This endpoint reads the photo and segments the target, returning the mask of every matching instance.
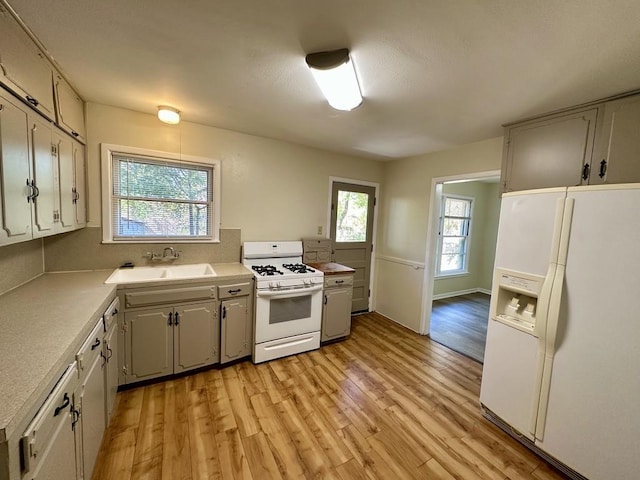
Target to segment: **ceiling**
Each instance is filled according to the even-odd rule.
[[[412,156],[501,135],[503,123],[640,88],[640,3],[636,0],[276,0],[8,0],[44,45],[85,100],[155,114],[157,105],[168,104],[180,109],[184,120],[348,154],[382,160]],[[305,63],[305,53],[350,47],[363,92],[364,103],[352,112],[334,111],[323,99]]]

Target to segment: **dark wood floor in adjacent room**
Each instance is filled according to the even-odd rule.
[[[464,354],[479,362],[483,362],[487,330],[489,307],[491,297],[483,293],[473,293],[465,295],[456,296],[433,301],[429,336],[434,340],[456,351]]]
[[[120,392],[116,410],[97,463],[94,479],[281,479],[435,479],[548,480],[565,478],[481,416],[478,399],[482,365],[398,325],[376,313],[354,317],[351,338],[311,352],[258,365],[248,362]]]

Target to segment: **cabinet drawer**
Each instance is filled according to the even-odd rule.
[[[326,288],[345,287],[349,287],[353,286],[354,275],[349,275],[345,276],[324,276],[324,287]]]
[[[176,303],[195,300],[205,300],[216,299],[216,286],[210,286],[154,290],[141,292],[124,293],[125,305],[126,308],[130,308],[142,306],[170,303]]]
[[[84,376],[97,357],[100,355],[103,349],[102,344],[104,333],[103,319],[97,322],[93,329],[76,355],[77,368],[80,379]]]
[[[234,297],[251,295],[252,291],[252,285],[249,281],[244,283],[235,284],[220,286],[218,288],[218,295],[220,299]]]
[[[46,462],[49,452],[54,444],[61,444],[68,449],[67,455],[73,455],[74,447],[71,431],[73,410],[73,395],[78,383],[77,369],[75,361],[69,366],[32,421],[25,431],[21,439],[21,450],[24,472],[36,472],[42,463]],[[75,471],[75,465],[71,468]]]

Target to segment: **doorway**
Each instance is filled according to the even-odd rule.
[[[347,266],[355,270],[352,303],[352,313],[369,311],[370,286],[371,278],[371,261],[373,249],[374,217],[377,186],[372,184],[361,184],[333,180],[331,184],[330,221],[330,238],[332,242],[332,261]]]
[[[432,339],[479,362],[483,361],[493,269],[500,205],[499,170],[469,175],[434,179],[432,187],[432,202],[430,212],[427,258],[423,296],[423,333],[428,333]]]

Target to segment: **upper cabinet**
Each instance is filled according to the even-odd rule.
[[[603,101],[557,113],[551,114],[505,126],[504,144],[501,183],[503,192],[529,189],[609,183],[640,182],[640,164],[633,155],[640,149],[640,94],[609,101]]]
[[[0,4],[0,82],[50,120],[54,120],[54,101],[52,85],[53,68],[45,56],[21,27],[4,7]]]
[[[635,183],[640,182],[640,162],[638,158],[640,150],[640,94],[605,103],[603,120],[596,154],[593,159],[593,164],[590,181],[591,184],[604,183]]]
[[[56,121],[61,128],[83,143],[86,143],[86,136],[84,114],[84,102],[59,73],[54,73],[54,86],[56,98]]]
[[[52,152],[53,125],[10,96],[0,92],[0,164],[2,175],[0,175],[0,211],[2,215],[0,222],[0,244],[14,243],[57,233],[58,229],[57,188],[57,168],[56,159]]]

